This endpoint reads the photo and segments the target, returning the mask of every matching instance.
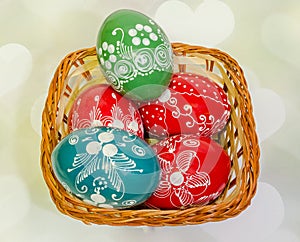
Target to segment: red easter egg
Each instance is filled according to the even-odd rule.
[[[70,111],[68,118],[68,126],[70,131],[76,130],[78,129],[96,126],[105,126],[123,129],[140,137],[143,138],[144,132],[141,116],[137,108],[136,104],[117,93],[113,88],[106,84],[97,84],[88,88],[78,95]]]
[[[192,134],[197,134],[203,136],[210,136],[222,130],[228,121],[230,113],[230,105],[226,94],[222,88],[208,78],[196,74],[188,73],[175,73],[172,77],[169,87],[158,99],[144,103],[139,103],[139,110],[143,120],[145,131],[152,137],[170,136],[181,133]]]
[[[191,135],[177,135],[164,139],[152,147],[157,154],[161,169],[161,180],[156,190],[146,202],[146,205],[153,208],[166,209],[182,208],[191,205],[204,205],[216,199],[223,191],[228,181],[231,167],[230,158],[219,144],[207,137],[200,136],[189,134]]]

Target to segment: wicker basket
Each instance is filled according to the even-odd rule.
[[[218,135],[218,140],[230,156],[232,163],[230,179],[226,188],[219,198],[211,204],[200,206],[193,206],[185,209],[171,210],[158,210],[141,207],[123,210],[100,208],[84,203],[67,192],[57,180],[53,172],[51,161],[51,154],[54,148],[63,137],[68,134],[67,123],[68,113],[73,100],[82,89],[95,82],[105,82],[97,61],[95,48],[79,50],[66,56],[61,62],[56,71],[50,86],[48,95],[42,115],[41,166],[44,178],[53,200],[59,211],[69,216],[82,221],[87,224],[103,224],[121,226],[125,225],[138,226],[169,226],[199,224],[209,222],[219,221],[236,216],[246,209],[255,193],[259,171],[259,157],[260,151],[258,143],[252,111],[251,101],[243,71],[235,60],[224,52],[214,49],[177,43],[172,43],[176,71],[187,71],[206,75],[221,85],[228,96],[232,107],[231,114],[226,130]]]

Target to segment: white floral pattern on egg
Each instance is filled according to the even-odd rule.
[[[165,209],[171,209],[185,207],[196,204],[201,205],[207,204],[217,198],[222,192],[228,182],[230,170],[230,159],[221,146],[209,138],[195,135],[185,135],[181,134],[167,138],[154,145],[153,148],[156,151],[162,172],[162,175],[158,186],[156,190],[145,203],[150,207]]]
[[[191,73],[175,73],[172,77],[170,85],[158,99],[142,103],[139,104],[139,110],[144,124],[145,132],[151,137],[166,137],[182,133],[189,134],[197,134],[203,136],[210,136],[222,130],[225,126],[229,118],[231,108],[226,93],[216,83],[205,77]]]
[[[136,11],[122,9],[113,13],[105,19],[99,31],[96,45],[98,58],[101,67],[107,79],[112,85],[114,89],[124,95],[136,100],[147,100],[159,97],[169,84],[173,69],[173,56],[171,44],[163,30],[150,18]]]
[[[88,88],[78,95],[74,102],[68,117],[68,124],[70,131],[88,127],[105,126],[123,129],[140,137],[143,138],[144,132],[142,120],[136,105],[131,101],[122,96],[111,88],[108,84],[98,84]]]
[[[155,153],[147,143],[137,136],[120,129],[108,127],[92,127],[75,130],[63,139],[55,148],[52,154],[53,169],[57,178],[65,189],[87,203],[96,206],[106,208],[117,208],[119,209],[131,207],[142,203],[148,199],[157,187],[160,176],[160,168]]]

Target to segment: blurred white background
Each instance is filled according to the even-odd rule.
[[[0,0],[0,147],[0,242],[32,241],[75,241],[162,241],[167,240],[177,242],[185,240],[210,242],[233,241],[280,242],[278,241],[300,242],[299,176],[300,162],[299,136],[300,104],[299,94],[300,86],[300,4],[299,0],[254,0],[250,1],[218,0],[185,0],[179,1],[147,0],[54,0],[50,1],[34,0]],[[185,227],[151,229],[101,226],[89,226],[60,214],[53,205],[42,176],[39,164],[39,156],[41,113],[49,84],[56,67],[62,58],[71,51],[95,45],[97,33],[104,18],[113,11],[120,8],[130,8],[143,12],[157,21],[169,36],[170,40],[218,48],[232,55],[244,69],[252,96],[262,152],[258,190],[251,206],[238,217],[223,222]]]

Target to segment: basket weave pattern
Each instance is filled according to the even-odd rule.
[[[49,189],[52,200],[62,213],[88,224],[103,224],[119,226],[123,225],[138,226],[172,226],[198,224],[219,221],[236,216],[246,209],[255,194],[259,172],[259,159],[260,151],[256,134],[251,101],[243,71],[235,60],[227,54],[219,50],[196,46],[192,46],[180,43],[172,43],[176,71],[191,72],[206,75],[223,87],[228,96],[231,106],[231,114],[226,130],[215,137],[228,153],[232,163],[231,175],[227,186],[219,198],[211,204],[200,206],[192,206],[188,208],[175,210],[160,210],[141,207],[130,209],[120,210],[95,207],[84,202],[68,193],[55,177],[52,167],[51,154],[57,144],[67,133],[67,120],[70,107],[76,96],[81,89],[96,82],[106,82],[97,64],[95,48],[82,49],[69,54],[59,64],[49,87],[49,91],[42,115],[42,133],[40,161],[44,179]]]

